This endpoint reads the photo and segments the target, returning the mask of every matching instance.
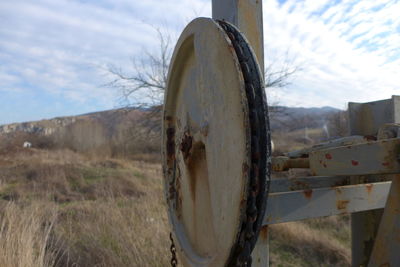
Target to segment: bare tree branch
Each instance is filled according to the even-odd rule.
[[[160,131],[160,125],[161,113],[166,86],[169,66],[173,51],[171,35],[163,31],[158,28],[152,27],[155,31],[158,42],[158,51],[154,52],[144,49],[140,56],[131,59],[131,64],[133,69],[133,73],[125,73],[121,68],[114,65],[109,65],[106,70],[111,79],[105,86],[113,88],[119,91],[120,99],[120,104],[125,107],[136,108],[146,110],[147,114],[143,123],[150,133]],[[273,62],[265,67],[265,87],[271,90],[281,90],[290,85],[295,74],[302,69],[292,61],[288,60],[287,54],[283,61]],[[270,116],[277,119],[281,115],[285,116],[284,109],[274,102],[270,107]]]

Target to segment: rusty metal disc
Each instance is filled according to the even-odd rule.
[[[175,48],[170,67],[166,92],[163,119],[163,168],[169,219],[172,226],[172,235],[180,260],[186,266],[224,266],[247,262],[246,255],[249,255],[255,244],[264,214],[268,188],[269,174],[267,160],[270,154],[267,112],[262,76],[253,52],[245,39],[232,25],[206,18],[198,18],[191,22],[182,33]]]

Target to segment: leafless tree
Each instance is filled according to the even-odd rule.
[[[128,74],[119,67],[110,64],[107,70],[111,77],[111,81],[106,84],[106,86],[114,88],[120,91],[121,98],[120,99],[123,106],[139,107],[152,107],[162,105],[163,96],[166,86],[169,65],[172,54],[172,40],[171,35],[157,28],[154,28],[157,34],[159,48],[157,53],[153,53],[148,50],[144,49],[141,57],[132,58],[133,72]],[[278,88],[284,88],[291,84],[294,75],[301,70],[301,67],[295,64],[293,60],[289,60],[287,55],[280,67],[276,67],[276,62],[267,65],[265,69],[265,87],[275,90]]]
[[[269,108],[269,114],[270,118],[275,120],[279,120],[280,115],[290,115],[285,113],[285,108],[280,105],[280,101],[279,97],[274,96],[274,93],[279,93],[285,92],[288,86],[292,83],[295,76],[303,70],[302,66],[295,62],[295,58],[289,56],[288,50],[283,57],[283,58],[269,62],[265,68],[265,87],[267,91]],[[280,123],[285,124],[285,122],[283,121]]]
[[[116,89],[120,92],[120,101],[123,107],[148,108],[158,107],[162,105],[164,91],[166,86],[169,63],[172,55],[171,36],[157,28],[154,28],[157,34],[158,41],[159,45],[158,52],[153,53],[148,50],[144,49],[141,57],[136,57],[131,59],[133,69],[132,73],[127,73],[119,67],[110,64],[107,70],[111,77],[111,81],[105,85]]]
[[[160,113],[162,109],[164,91],[166,87],[168,71],[173,49],[171,35],[157,28],[153,28],[157,34],[157,39],[159,46],[157,52],[151,52],[148,50],[144,49],[140,56],[132,59],[133,72],[127,73],[122,69],[111,64],[107,70],[111,80],[105,85],[114,88],[120,92],[120,103],[123,107],[140,108],[145,109],[148,115],[144,123],[152,130],[158,130],[161,124],[159,120],[161,118]],[[287,54],[286,57],[279,65],[275,62],[266,66],[265,71],[265,87],[271,90],[280,90],[285,88],[291,83],[294,76],[301,68],[288,59]],[[269,101],[270,105],[270,116],[274,118],[277,113],[284,111],[275,105],[279,101]]]
[[[109,65],[106,71],[111,80],[104,85],[118,90],[120,96],[119,101],[119,105],[128,110],[133,108],[136,109],[141,109],[145,112],[141,127],[149,130],[141,134],[148,134],[160,131],[160,117],[163,101],[163,97],[166,86],[169,64],[172,54],[171,36],[168,32],[163,31],[158,28],[152,27],[156,33],[159,46],[156,52],[152,52],[146,49],[143,49],[140,57],[131,58],[131,65],[133,69],[128,73],[120,67],[113,65]],[[131,136],[135,136],[133,128],[140,128],[134,125],[129,131]]]
[[[328,119],[328,129],[330,133],[331,136],[335,138],[347,136],[349,135],[347,111],[340,111],[331,115]]]

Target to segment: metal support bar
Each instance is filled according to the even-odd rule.
[[[224,20],[233,24],[244,34],[250,43],[257,57],[262,73],[264,73],[264,64],[263,31],[262,0],[212,0],[212,18],[217,19]]]
[[[273,171],[279,172],[288,170],[292,168],[309,168],[309,159],[307,158],[297,158],[293,159],[288,157],[278,156],[280,157],[273,157],[272,160],[272,167],[271,167]]]
[[[380,182],[376,183],[351,185],[326,188],[312,189],[290,192],[273,193],[269,194],[267,211],[263,222],[265,225],[292,221],[296,221],[305,219],[357,212],[376,209],[383,208],[385,205],[391,182]]]
[[[393,179],[390,191],[380,224],[373,249],[368,266],[372,267],[377,266],[400,266],[400,192],[400,176],[398,175]]]
[[[305,190],[323,188],[342,186],[358,184],[362,183],[365,184],[388,181],[390,180],[389,176],[379,175],[368,175],[361,178],[363,179],[356,183],[352,180],[350,176],[314,176],[308,177],[290,178],[286,178],[272,179],[270,187],[270,193],[275,193]]]
[[[370,135],[377,136],[380,127],[387,123],[400,123],[400,96],[394,96],[390,99],[365,103],[349,103],[348,113],[349,115],[349,126],[351,135]],[[356,267],[363,266],[367,266],[372,250],[376,234],[378,230],[382,212],[382,210],[376,210],[372,211],[368,211],[355,213],[351,215],[352,255],[352,266]],[[352,179],[356,182],[361,178],[355,177]]]
[[[309,154],[310,168],[313,174],[318,175],[353,175],[376,174],[389,174],[400,173],[400,163],[399,159],[400,151],[400,138],[380,140],[366,143],[315,151]]]
[[[366,136],[354,135],[355,136],[350,136],[344,137],[326,142],[314,145],[310,147],[299,150],[293,151],[286,153],[286,156],[290,158],[295,158],[308,157],[309,154],[314,151],[321,150],[343,146],[355,145],[356,144],[368,142],[372,140],[370,136]]]

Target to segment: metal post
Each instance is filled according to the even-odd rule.
[[[370,267],[379,266],[400,266],[400,258],[399,254],[400,250],[400,175],[393,176],[391,188],[388,197],[375,242],[368,266]]]
[[[263,25],[262,4],[262,0],[212,0],[212,18],[217,19],[224,20],[231,23],[237,27],[240,31],[244,33],[246,37],[249,41],[257,57],[261,69],[263,74],[264,68],[264,58],[263,35]]]
[[[261,0],[212,0],[212,18],[217,19],[224,20],[233,24],[246,36],[256,55],[262,73],[264,73],[264,55],[263,32],[263,25],[262,2]],[[263,226],[260,233],[256,246],[253,251],[252,255],[254,267],[265,267],[269,266],[269,245],[268,226]]]
[[[386,123],[400,123],[400,98],[393,95],[392,99],[372,102],[370,103],[349,103],[349,117],[350,135],[376,135],[379,127]],[[352,266],[367,266],[372,252],[383,211],[383,209],[375,210],[354,213],[351,214],[352,244]],[[354,177],[353,180],[358,180],[363,178],[358,177]]]

